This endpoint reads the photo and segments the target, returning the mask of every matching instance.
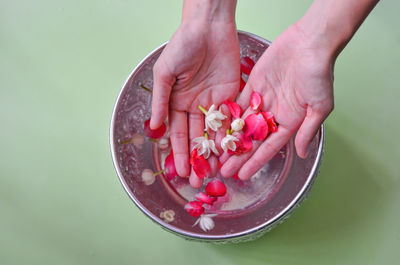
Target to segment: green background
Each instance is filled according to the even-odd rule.
[[[131,0],[109,1],[1,1],[0,6],[0,264],[260,264],[400,264],[400,188],[399,99],[400,29],[397,16],[400,6],[399,1],[381,1],[337,61],[335,75],[335,109],[326,122],[326,151],[319,177],[307,201],[283,224],[260,239],[249,243],[219,246],[186,241],[161,229],[142,214],[126,195],[118,180],[111,161],[108,140],[109,123],[114,102],[121,86],[133,67],[151,50],[170,38],[180,21],[181,1],[135,1]],[[237,12],[237,27],[272,40],[303,15],[312,1],[239,1]]]

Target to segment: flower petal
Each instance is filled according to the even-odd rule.
[[[242,112],[240,107],[236,102],[228,101],[230,100],[225,100],[224,103],[228,108],[232,115],[235,119],[240,118]]]
[[[193,149],[192,153],[191,151],[190,163],[193,167],[193,169],[197,176],[201,179],[208,177],[211,171],[211,170],[210,166],[208,162],[204,157],[203,155],[198,155],[197,150],[198,149]]]
[[[245,123],[246,123],[244,132],[246,136],[250,136],[254,140],[258,140],[262,141],[263,140],[267,137],[268,133],[268,125],[264,117],[261,113],[256,113],[258,114],[250,114],[247,118],[246,116]]]
[[[208,113],[212,113],[215,109],[215,105],[213,104],[212,104],[209,109],[208,112]]]
[[[142,180],[143,181],[145,185],[150,185],[154,183],[156,177],[154,176],[154,172],[150,169],[144,169],[142,172],[141,176]]]
[[[252,109],[255,111],[257,110],[262,102],[262,98],[260,94],[258,92],[254,91],[253,92],[251,95],[250,104]]]
[[[146,136],[153,139],[157,139],[162,137],[165,134],[166,130],[166,125],[163,123],[159,128],[154,130],[150,129],[150,119],[144,122],[144,132]]]
[[[203,192],[198,193],[195,197],[198,200],[202,202],[207,204],[212,205],[217,199],[216,197],[210,196]]]
[[[251,137],[247,136],[243,133],[237,133],[234,135],[238,140],[237,146],[236,150],[232,151],[233,150],[228,150],[228,153],[234,155],[239,155],[248,152],[252,149],[252,141]]]
[[[219,155],[219,153],[217,149],[216,150],[215,142],[213,140],[209,140],[209,146],[211,150],[215,155]]]
[[[245,121],[243,119],[239,118],[235,119],[231,124],[231,129],[235,131],[239,131],[242,130],[245,124]]]
[[[183,208],[191,215],[195,217],[198,217],[203,214],[205,209],[204,210],[203,204],[202,202],[196,201],[192,201],[188,203]]]
[[[241,72],[247,75],[250,75],[251,72],[255,64],[255,63],[250,57],[246,56],[240,59],[240,66]]]
[[[192,140],[192,141],[197,143],[200,144],[205,140],[207,139],[203,136],[199,137],[197,137]]]
[[[200,220],[199,225],[202,230],[206,232],[207,232],[213,229],[215,225],[215,224],[212,218],[211,217],[202,215],[201,217],[200,215]]]
[[[174,180],[176,176],[178,176],[175,166],[173,152],[173,150],[171,150],[171,153],[166,157],[164,165],[165,170],[164,173],[165,176],[168,181]]]
[[[270,134],[271,133],[276,132],[278,130],[278,126],[275,119],[274,114],[273,116],[272,112],[262,112],[262,114],[267,122]]]
[[[234,142],[239,142],[239,139],[232,135],[227,135],[222,139],[221,144],[222,149],[226,152],[229,150],[234,151],[236,150],[236,143]]]
[[[227,190],[225,184],[221,181],[218,179],[214,179],[214,180],[208,183],[205,188],[205,191],[207,195],[217,197],[223,196],[225,195]]]

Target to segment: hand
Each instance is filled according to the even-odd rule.
[[[240,54],[236,28],[233,16],[231,21],[219,21],[205,22],[193,20],[183,22],[171,39],[154,66],[153,73],[154,80],[152,106],[151,128],[158,128],[168,115],[171,141],[176,163],[176,168],[179,175],[183,177],[188,176],[190,171],[189,158],[188,138],[191,140],[204,134],[204,116],[197,107],[200,105],[207,109],[214,103],[217,107],[226,99],[234,100],[239,90],[240,74]],[[192,170],[190,177],[190,182],[193,187],[202,187],[202,180],[197,177]],[[209,160],[216,169],[218,161],[215,157]]]
[[[270,160],[288,141],[298,129],[295,141],[296,152],[300,157],[305,158],[307,154],[307,147],[322,123],[332,110],[334,105],[333,92],[333,69],[335,57],[332,53],[327,52],[310,42],[298,24],[294,24],[283,33],[279,37],[265,52],[258,61],[250,75],[246,86],[238,99],[238,103],[245,111],[244,117],[250,113],[249,106],[250,96],[254,90],[259,92],[263,99],[263,111],[271,111],[279,124],[278,131],[270,135],[264,142],[254,141],[252,150],[240,156],[232,156],[226,160],[226,155],[222,157],[223,166],[220,173],[225,177],[231,176],[237,172],[240,179],[244,180],[248,179]]]

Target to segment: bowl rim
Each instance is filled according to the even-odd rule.
[[[267,232],[284,219],[290,215],[291,211],[295,210],[306,196],[317,176],[319,167],[321,162],[324,148],[325,136],[324,124],[321,125],[319,132],[320,138],[319,137],[318,150],[313,165],[308,176],[301,189],[286,207],[284,208],[277,214],[266,222],[243,231],[224,235],[208,235],[188,232],[177,227],[164,222],[148,210],[144,206],[132,193],[127,183],[124,178],[116,157],[114,130],[117,108],[123,93],[132,76],[147,60],[166,46],[168,41],[155,48],[138,63],[130,73],[126,79],[120,90],[114,105],[111,118],[109,133],[109,141],[111,154],[114,167],[120,182],[128,196],[143,213],[153,221],[168,231],[188,239],[204,241],[225,241],[236,238],[240,238],[253,235],[261,231]],[[255,34],[240,30],[237,30],[238,34],[246,35],[270,46],[271,42]]]

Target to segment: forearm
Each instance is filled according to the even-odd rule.
[[[361,24],[378,2],[380,0],[315,0],[305,15],[297,24],[314,45],[323,50],[333,58],[336,58],[345,46],[350,40]]]
[[[208,23],[211,22],[234,23],[235,21],[236,0],[184,0],[183,7],[182,18],[182,22],[190,20],[195,20]]]

